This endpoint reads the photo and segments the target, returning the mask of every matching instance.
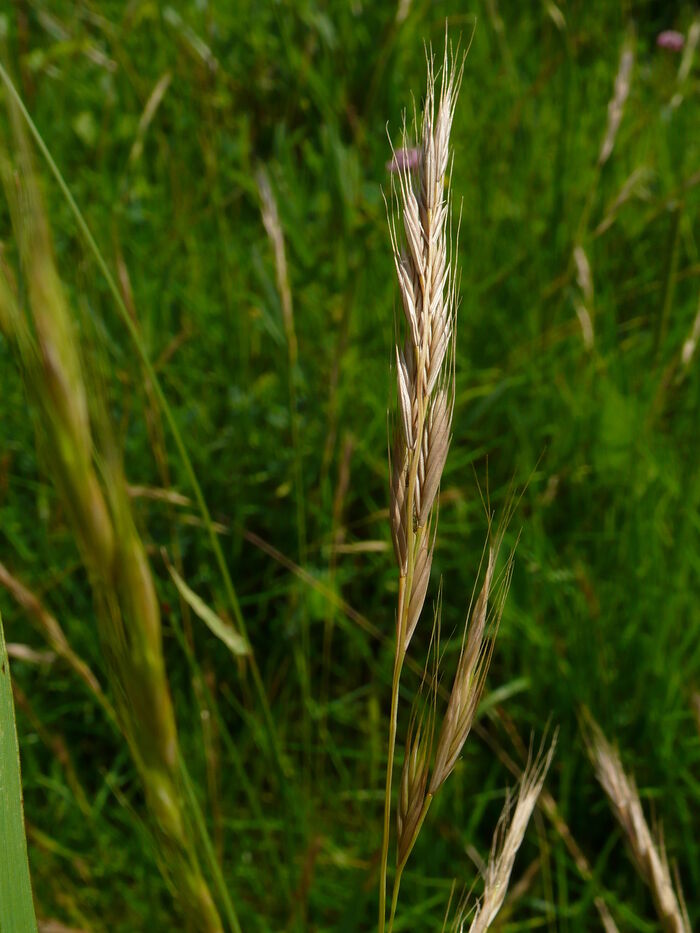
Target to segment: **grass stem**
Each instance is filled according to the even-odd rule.
[[[391,795],[393,779],[393,767],[396,741],[400,667],[398,661],[398,645],[397,648],[397,658],[395,662],[392,686],[392,693],[386,779],[385,787],[383,831],[380,876],[379,903],[379,918],[378,929],[379,933],[384,933],[386,918],[386,894],[388,854],[390,833]]]

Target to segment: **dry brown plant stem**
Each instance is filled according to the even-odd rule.
[[[0,586],[4,587],[24,610],[42,633],[47,642],[59,657],[67,663],[93,694],[110,721],[116,725],[116,714],[94,673],[85,661],[77,655],[71,647],[63,630],[56,618],[50,613],[36,595],[32,592],[0,562]]]

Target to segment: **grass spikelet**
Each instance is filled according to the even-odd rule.
[[[409,727],[406,742],[406,752],[401,776],[399,800],[397,810],[397,861],[399,865],[405,864],[422,821],[425,806],[427,782],[429,774],[432,739],[432,716],[427,724],[422,717],[417,723],[415,716]]]
[[[638,872],[650,889],[661,925],[667,933],[690,933],[690,925],[679,886],[674,886],[661,833],[653,834],[646,821],[634,779],[625,772],[618,752],[606,739],[601,729],[588,714],[584,714],[584,729],[589,752],[599,781],[608,798],[615,817],[623,832]]]
[[[634,53],[632,45],[632,37],[628,37],[622,49],[618,70],[615,81],[613,96],[609,102],[607,126],[598,159],[598,166],[604,165],[611,156],[624,111],[625,104],[629,95],[634,58]]]
[[[497,551],[492,547],[489,552],[484,582],[473,610],[470,623],[466,628],[458,665],[438,740],[434,767],[429,791],[434,795],[444,783],[453,769],[469,734],[483,690],[494,644],[493,638],[486,639],[487,620]],[[500,593],[495,614],[495,630],[498,624],[509,582],[511,567],[510,563],[506,573],[506,582]]]
[[[546,754],[540,753],[534,761],[529,761],[521,780],[514,809],[511,799],[507,799],[496,830],[491,853],[485,874],[485,886],[484,893],[477,907],[469,929],[469,933],[484,933],[494,921],[503,904],[517,853],[521,845],[532,813],[540,794],[555,751],[556,733]],[[464,929],[461,923],[459,929]]]

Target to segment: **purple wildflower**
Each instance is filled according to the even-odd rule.
[[[413,147],[409,148],[400,148],[396,150],[391,160],[386,163],[386,169],[390,172],[395,173],[409,169],[412,170],[417,168],[420,162],[421,155],[419,147]]]
[[[683,49],[685,42],[685,38],[683,34],[674,30],[664,30],[657,37],[656,43],[658,47],[666,49],[675,52],[679,52]]]

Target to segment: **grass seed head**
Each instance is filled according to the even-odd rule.
[[[433,772],[430,784],[430,793],[436,793],[453,770],[471,729],[482,693],[493,649],[493,638],[487,638],[487,623],[491,618],[497,628],[509,583],[512,563],[509,561],[494,600],[494,605],[489,613],[497,548],[490,548],[484,581],[471,616],[471,621],[466,631],[451,692],[439,735]]]
[[[477,907],[468,933],[484,933],[494,921],[504,902],[516,856],[521,845],[531,816],[540,794],[555,751],[556,733],[546,754],[541,751],[534,761],[530,760],[522,777],[514,809],[508,797],[496,830],[484,880],[485,884],[484,893]]]
[[[657,912],[663,928],[670,933],[689,933],[690,927],[680,887],[674,888],[667,857],[661,834],[657,833],[655,838],[646,821],[634,779],[625,772],[618,752],[607,740],[599,727],[588,713],[584,711],[583,720],[584,734],[597,777],[610,802],[614,815],[621,827],[639,873],[651,890]]]
[[[417,145],[396,150],[391,164],[393,207],[388,223],[406,330],[395,348],[399,418],[392,447],[390,516],[393,542],[401,576],[411,579],[405,642],[407,648],[423,606],[429,580],[432,551],[429,529],[450,442],[454,392],[454,340],[457,303],[456,266],[452,241],[449,180],[450,136],[464,64],[463,56],[451,54],[446,46],[439,85],[436,79],[434,57],[429,53],[426,99],[420,128],[416,119],[414,129]],[[398,154],[411,152],[410,159]],[[408,132],[404,118],[404,137]]]

